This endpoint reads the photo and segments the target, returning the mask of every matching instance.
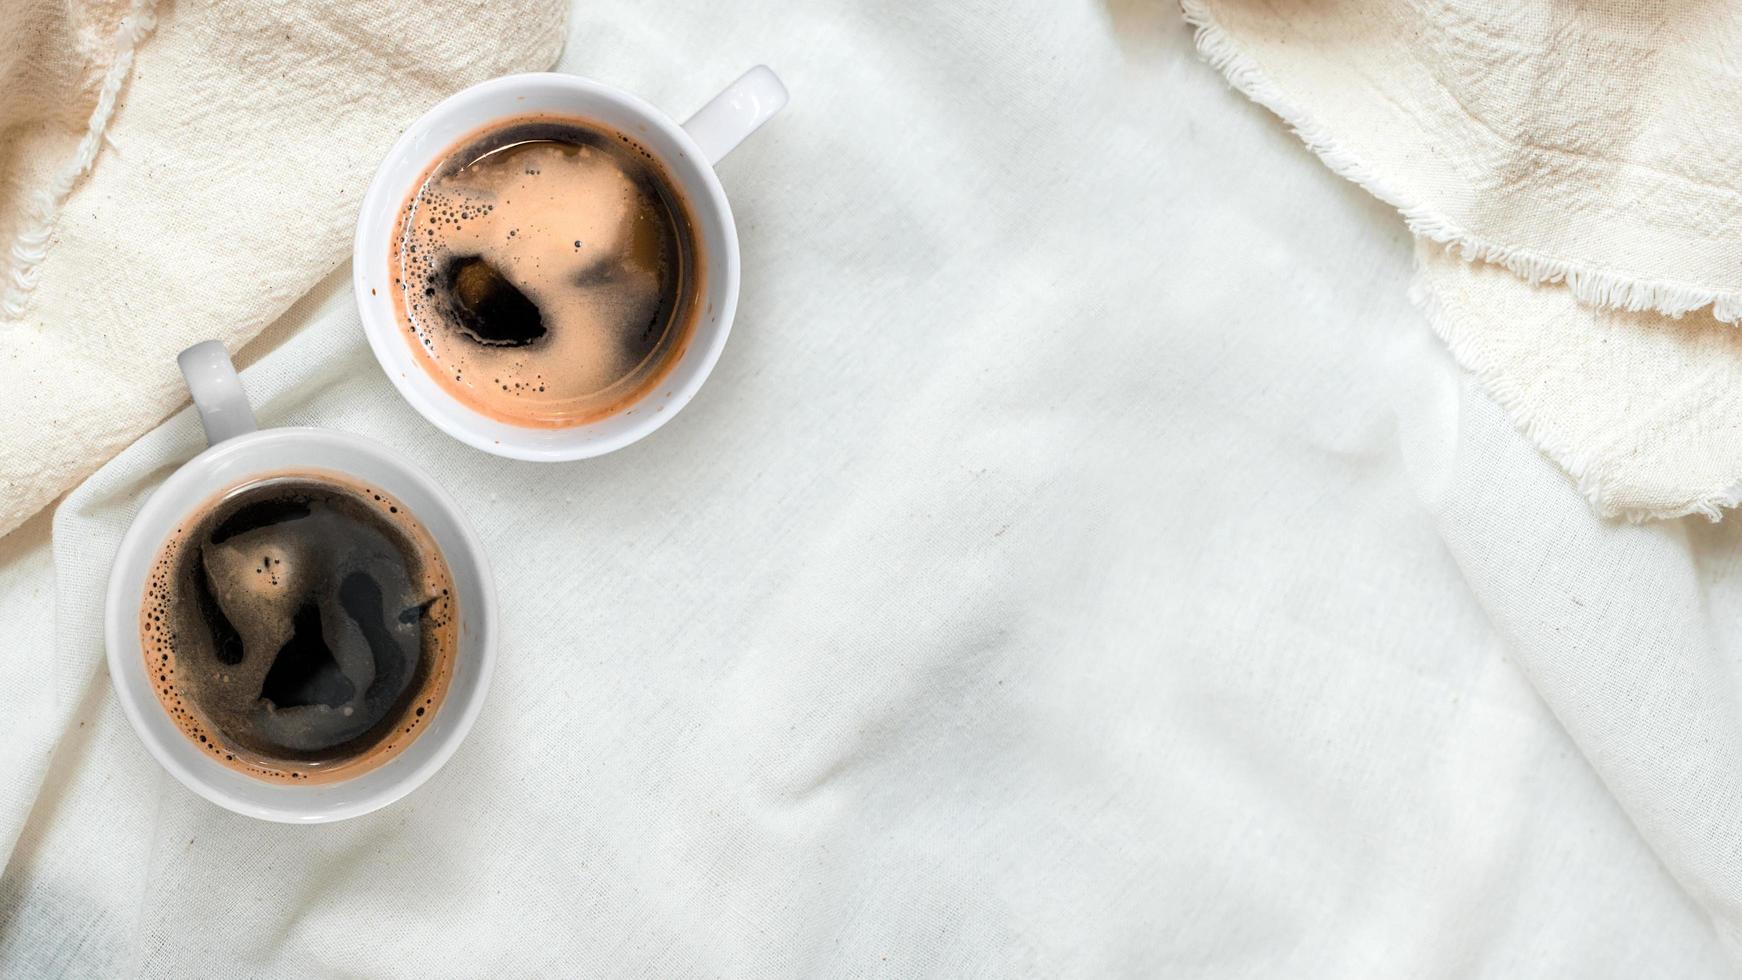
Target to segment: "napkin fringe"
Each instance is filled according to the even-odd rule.
[[[1601,478],[1602,467],[1588,455],[1571,451],[1551,437],[1539,418],[1530,409],[1530,401],[1521,395],[1516,379],[1491,365],[1479,347],[1464,340],[1452,327],[1450,319],[1432,287],[1428,286],[1419,263],[1407,294],[1460,365],[1479,377],[1485,389],[1512,421],[1543,454],[1569,474],[1594,511],[1604,518],[1619,518],[1635,524],[1699,514],[1715,524],[1723,518],[1724,511],[1742,505],[1742,483],[1701,495],[1680,505],[1657,509],[1616,507],[1607,499],[1608,489]]]
[[[1742,294],[1671,282],[1631,279],[1529,250],[1483,241],[1441,214],[1404,198],[1282,93],[1216,21],[1203,0],[1179,0],[1185,21],[1194,28],[1198,52],[1240,92],[1276,115],[1336,174],[1353,182],[1400,212],[1412,233],[1455,249],[1462,258],[1500,265],[1532,284],[1563,283],[1578,300],[1588,305],[1632,311],[1655,311],[1674,318],[1710,306],[1715,319],[1732,324],[1742,319]]]
[[[103,144],[122,89],[129,75],[138,46],[154,27],[156,0],[135,0],[116,30],[113,57],[99,88],[96,103],[73,159],[58,171],[49,186],[32,196],[27,224],[10,246],[11,267],[6,278],[6,291],[0,302],[0,315],[13,319],[21,318],[40,273],[39,266],[48,253],[50,239],[62,207],[78,181],[90,171]]]

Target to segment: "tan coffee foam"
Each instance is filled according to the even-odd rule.
[[[395,309],[428,374],[456,399],[488,417],[523,426],[560,427],[584,424],[610,415],[637,401],[665,378],[693,335],[703,284],[702,266],[688,206],[651,156],[621,134],[588,120],[534,114],[497,121],[458,140],[422,178],[402,208],[390,260],[396,275]],[[482,256],[541,308],[547,335],[531,347],[487,348],[465,337],[441,312],[439,288],[429,285],[449,256]],[[510,146],[452,173],[457,156],[488,142],[492,133],[530,122],[554,122],[588,129],[606,139],[608,146],[565,147],[546,142]],[[644,354],[624,354],[626,335],[640,331],[661,300],[662,279],[682,290],[663,337]],[[661,255],[659,206],[629,170],[665,183],[679,224],[679,247]]]
[[[223,765],[253,777],[274,782],[324,783],[352,778],[386,763],[408,747],[435,717],[445,699],[458,651],[460,610],[450,571],[432,536],[404,504],[381,489],[360,484],[342,473],[310,468],[256,475],[214,494],[191,511],[161,545],[148,575],[140,612],[140,638],[146,672],[161,705],[181,732],[193,743]],[[371,503],[411,540],[422,561],[417,571],[424,594],[441,597],[430,607],[424,635],[424,656],[429,666],[403,725],[359,755],[314,764],[266,758],[229,742],[177,685],[178,647],[171,622],[174,577],[201,519],[227,497],[256,484],[287,477],[336,485]],[[263,591],[285,588],[293,584],[298,569],[280,566],[273,573],[243,578]]]

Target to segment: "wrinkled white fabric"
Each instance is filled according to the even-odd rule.
[[[1475,372],[1518,425],[1577,479],[1600,514],[1648,520],[1701,513],[1715,520],[1742,497],[1742,433],[1732,423],[1736,406],[1721,382],[1742,372],[1742,352],[1723,328],[1742,316],[1742,112],[1742,23],[1728,7],[1696,1],[1504,4],[1481,0],[1285,0],[1183,0],[1206,54],[1239,88],[1283,117],[1328,165],[1400,210],[1413,232],[1430,242],[1418,289],[1461,363]]]
[[[274,320],[346,255],[361,192],[397,133],[430,103],[467,83],[510,71],[546,69],[555,59],[563,36],[562,0],[346,2],[342,0],[171,2],[167,0],[27,0],[0,20],[0,284],[0,448],[0,534],[17,526],[173,411],[185,397],[173,364],[177,351],[206,337],[239,347]]]
[[[464,503],[497,566],[504,620],[500,670],[476,731],[436,779],[389,810],[338,825],[301,829],[255,823],[204,804],[155,767],[119,714],[101,666],[100,607],[107,560],[141,496],[202,444],[192,412],[180,412],[76,490],[55,515],[0,541],[0,618],[13,633],[0,683],[8,864],[0,883],[0,972],[10,975],[1319,976],[1690,978],[1731,975],[1713,917],[1730,924],[1732,814],[1709,785],[1720,756],[1679,751],[1733,735],[1709,685],[1735,659],[1730,527],[1609,527],[1457,371],[1408,298],[1410,241],[1389,211],[1338,179],[1195,60],[1185,25],[1152,4],[880,5],[832,2],[705,9],[662,3],[577,9],[563,66],[627,86],[681,115],[755,60],[775,66],[794,94],[788,111],[721,165],[744,242],[743,308],[718,372],[684,413],[646,442],[594,462],[545,467],[482,456],[439,434],[399,401],[366,350],[341,271],[279,327],[295,336],[244,374],[263,423],[329,425],[382,440],[439,477]],[[1556,630],[1644,653],[1550,660]],[[16,774],[46,759],[40,787]]]

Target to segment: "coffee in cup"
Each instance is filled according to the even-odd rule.
[[[146,671],[161,704],[182,734],[217,762],[262,780],[307,782],[349,778],[385,763],[417,738],[442,704],[458,648],[456,591],[448,567],[430,534],[403,503],[389,493],[334,472],[310,469],[266,474],[227,488],[191,511],[161,546],[147,576],[138,626]]]
[[[661,382],[692,338],[704,292],[704,263],[690,206],[660,162],[630,136],[588,118],[543,113],[499,119],[461,138],[430,165],[401,206],[390,246],[396,313],[421,366],[448,394],[484,415],[515,425],[551,428],[586,424],[630,406]]]

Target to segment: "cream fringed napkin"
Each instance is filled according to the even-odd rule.
[[[1568,290],[1555,285],[1530,286],[1499,266],[1468,262],[1437,243],[1418,239],[1415,296],[1435,330],[1544,453],[1567,471],[1601,516],[1641,518],[1699,513],[1717,521],[1723,508],[1736,506],[1742,467],[1742,329],[1715,320],[1708,308],[1671,319],[1659,313],[1595,308],[1579,304]]]
[[[1453,351],[1545,453],[1569,472],[1600,514],[1641,519],[1701,513],[1715,519],[1742,496],[1742,351],[1732,324],[1742,316],[1742,22],[1724,5],[1699,2],[1517,4],[1348,0],[1183,0],[1203,51],[1244,93],[1281,115],[1328,165],[1399,209],[1421,242],[1416,295]]]
[[[346,258],[356,205],[376,164],[405,124],[445,94],[494,74],[548,68],[561,48],[566,7],[557,0],[515,0],[478,4],[455,0],[271,0],[188,3],[151,0],[25,0],[0,23],[0,332],[0,535],[10,530],[183,403],[173,355],[192,341],[216,337],[235,350]]]

